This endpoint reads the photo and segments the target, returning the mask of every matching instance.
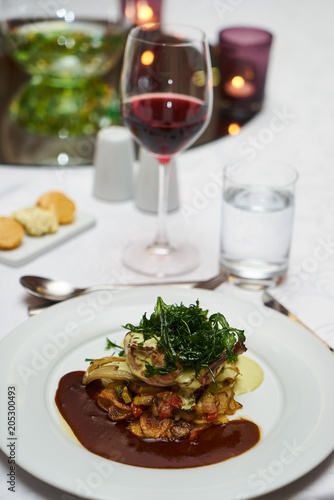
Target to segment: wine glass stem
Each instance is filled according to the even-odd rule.
[[[167,214],[169,181],[170,173],[170,163],[164,163],[166,164],[159,163],[159,177],[158,200],[158,212],[157,231],[155,239],[153,245],[157,250],[160,249],[162,253],[169,253],[171,249],[167,236],[166,225]]]

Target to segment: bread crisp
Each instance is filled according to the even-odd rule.
[[[57,216],[59,224],[69,224],[73,222],[76,207],[73,201],[66,197],[63,193],[55,191],[52,192],[50,191],[41,196],[37,202],[36,205],[43,208],[51,210]]]
[[[24,229],[20,223],[13,219],[8,217],[0,217],[0,249],[6,250],[10,250],[19,247],[22,241],[23,237],[25,233]]]
[[[12,216],[16,220],[23,226],[28,234],[34,236],[41,236],[45,234],[56,233],[58,230],[58,220],[56,215],[52,211],[39,207],[34,206],[16,211]]]

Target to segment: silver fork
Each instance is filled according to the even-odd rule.
[[[225,272],[220,272],[219,274],[208,280],[204,281],[200,281],[193,286],[193,288],[198,288],[210,290],[214,290],[215,289],[223,283],[228,280],[228,274]]]

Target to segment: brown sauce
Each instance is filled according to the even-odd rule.
[[[168,441],[139,438],[130,431],[126,422],[113,422],[108,418],[107,413],[97,405],[96,398],[101,386],[99,381],[94,381],[86,387],[81,383],[84,372],[78,371],[66,374],[60,381],[56,396],[56,403],[61,414],[71,428],[77,438],[84,447],[93,453],[114,461],[130,465],[154,468],[187,468],[217,463],[241,454],[253,447],[260,440],[260,432],[258,426],[252,422],[245,419],[232,420],[226,425],[213,426],[200,432],[198,443],[191,443],[188,438],[178,441]]]

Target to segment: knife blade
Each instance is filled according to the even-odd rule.
[[[264,305],[283,314],[288,317],[294,321],[298,323],[309,331],[320,341],[334,354],[334,349],[326,342],[307,326],[298,318],[292,313],[276,299],[272,295],[267,292],[263,292],[262,298]]]

